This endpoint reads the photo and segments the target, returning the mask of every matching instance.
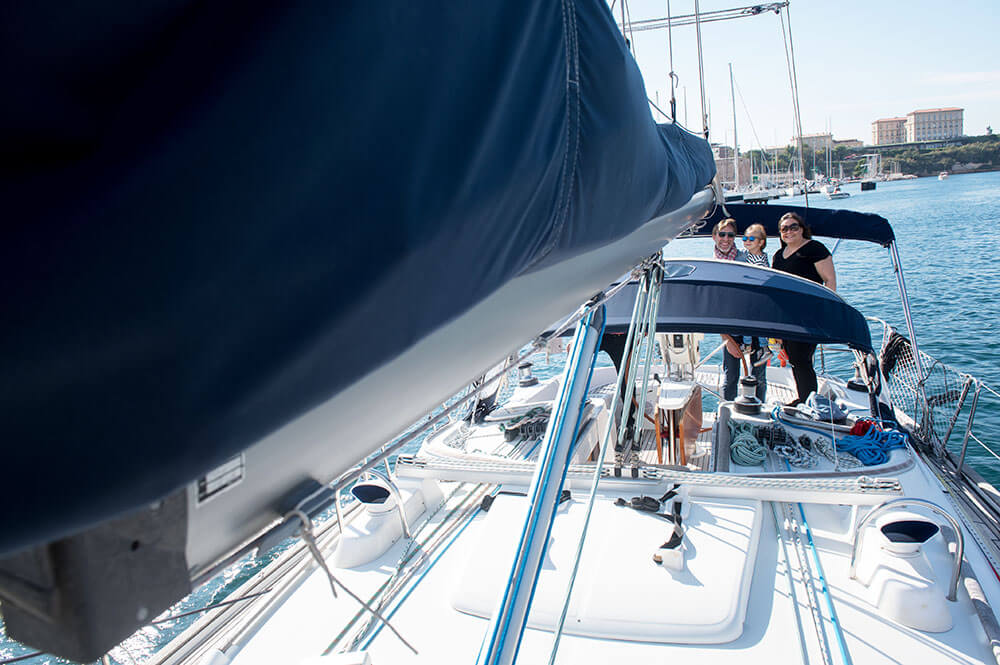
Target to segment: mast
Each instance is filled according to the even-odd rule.
[[[826,169],[825,169],[827,178],[832,177],[832,155],[831,151],[833,146],[832,129],[832,119],[828,118],[827,132],[829,135],[829,142],[826,147],[827,158]]]
[[[739,176],[739,158],[737,132],[736,112],[734,86],[733,79],[732,64],[729,63],[731,90],[733,114],[734,134],[734,150],[733,154],[735,189],[738,189],[740,185]]]

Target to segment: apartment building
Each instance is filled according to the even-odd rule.
[[[963,135],[964,109],[951,107],[917,110],[907,114],[905,124],[905,142],[917,142],[927,140],[939,140],[959,137]]]
[[[872,123],[872,145],[880,145],[904,143],[908,140],[906,129],[907,117],[897,117],[878,119]]]
[[[734,168],[734,150],[732,147],[719,144],[712,144],[712,148],[715,159],[717,174],[720,182],[730,185],[736,184],[737,180]],[[738,182],[742,185],[748,185],[751,179],[751,168],[750,159],[745,156],[739,156],[739,177]]]
[[[832,148],[834,143],[831,133],[815,133],[801,135],[803,146],[807,146],[813,150],[822,150]],[[798,144],[794,136],[790,141],[790,145],[797,146]]]

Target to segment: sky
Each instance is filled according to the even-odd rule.
[[[789,12],[804,134],[832,131],[835,139],[856,139],[871,143],[871,123],[878,118],[901,117],[916,109],[945,107],[964,107],[964,134],[985,135],[987,124],[1000,134],[1000,0],[952,0],[948,2],[917,0],[791,0]],[[794,134],[792,101],[780,18],[773,13],[701,25],[707,103],[710,110],[710,140],[728,145],[733,143],[733,101],[730,92],[729,66],[732,62],[736,93],[736,129],[740,150],[787,144]],[[676,91],[678,122],[699,133],[702,125],[695,29],[693,25],[673,28],[674,71],[680,79]],[[670,85],[667,29],[634,33],[634,53],[645,78],[648,96],[669,114]],[[626,0],[631,20],[666,17],[666,0]],[[701,13],[747,6],[747,0],[700,0]],[[694,0],[670,0],[671,16],[694,13]],[[616,19],[621,21],[621,1],[612,8]]]

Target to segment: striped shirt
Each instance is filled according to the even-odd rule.
[[[763,253],[759,255],[754,255],[744,251],[740,251],[740,256],[736,259],[752,264],[767,267],[769,267],[769,263],[767,255]]]

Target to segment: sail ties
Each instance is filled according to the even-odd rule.
[[[313,529],[312,519],[304,512],[298,509],[294,509],[284,516],[284,521],[286,522],[296,519],[300,521],[300,534],[307,547],[318,565],[326,575],[334,598],[338,597],[336,588],[338,584],[347,594],[361,605],[392,631],[403,644],[415,654],[419,653],[384,616],[349,589],[333,575],[327,564],[325,559],[317,544]],[[400,510],[404,509],[400,505]]]

